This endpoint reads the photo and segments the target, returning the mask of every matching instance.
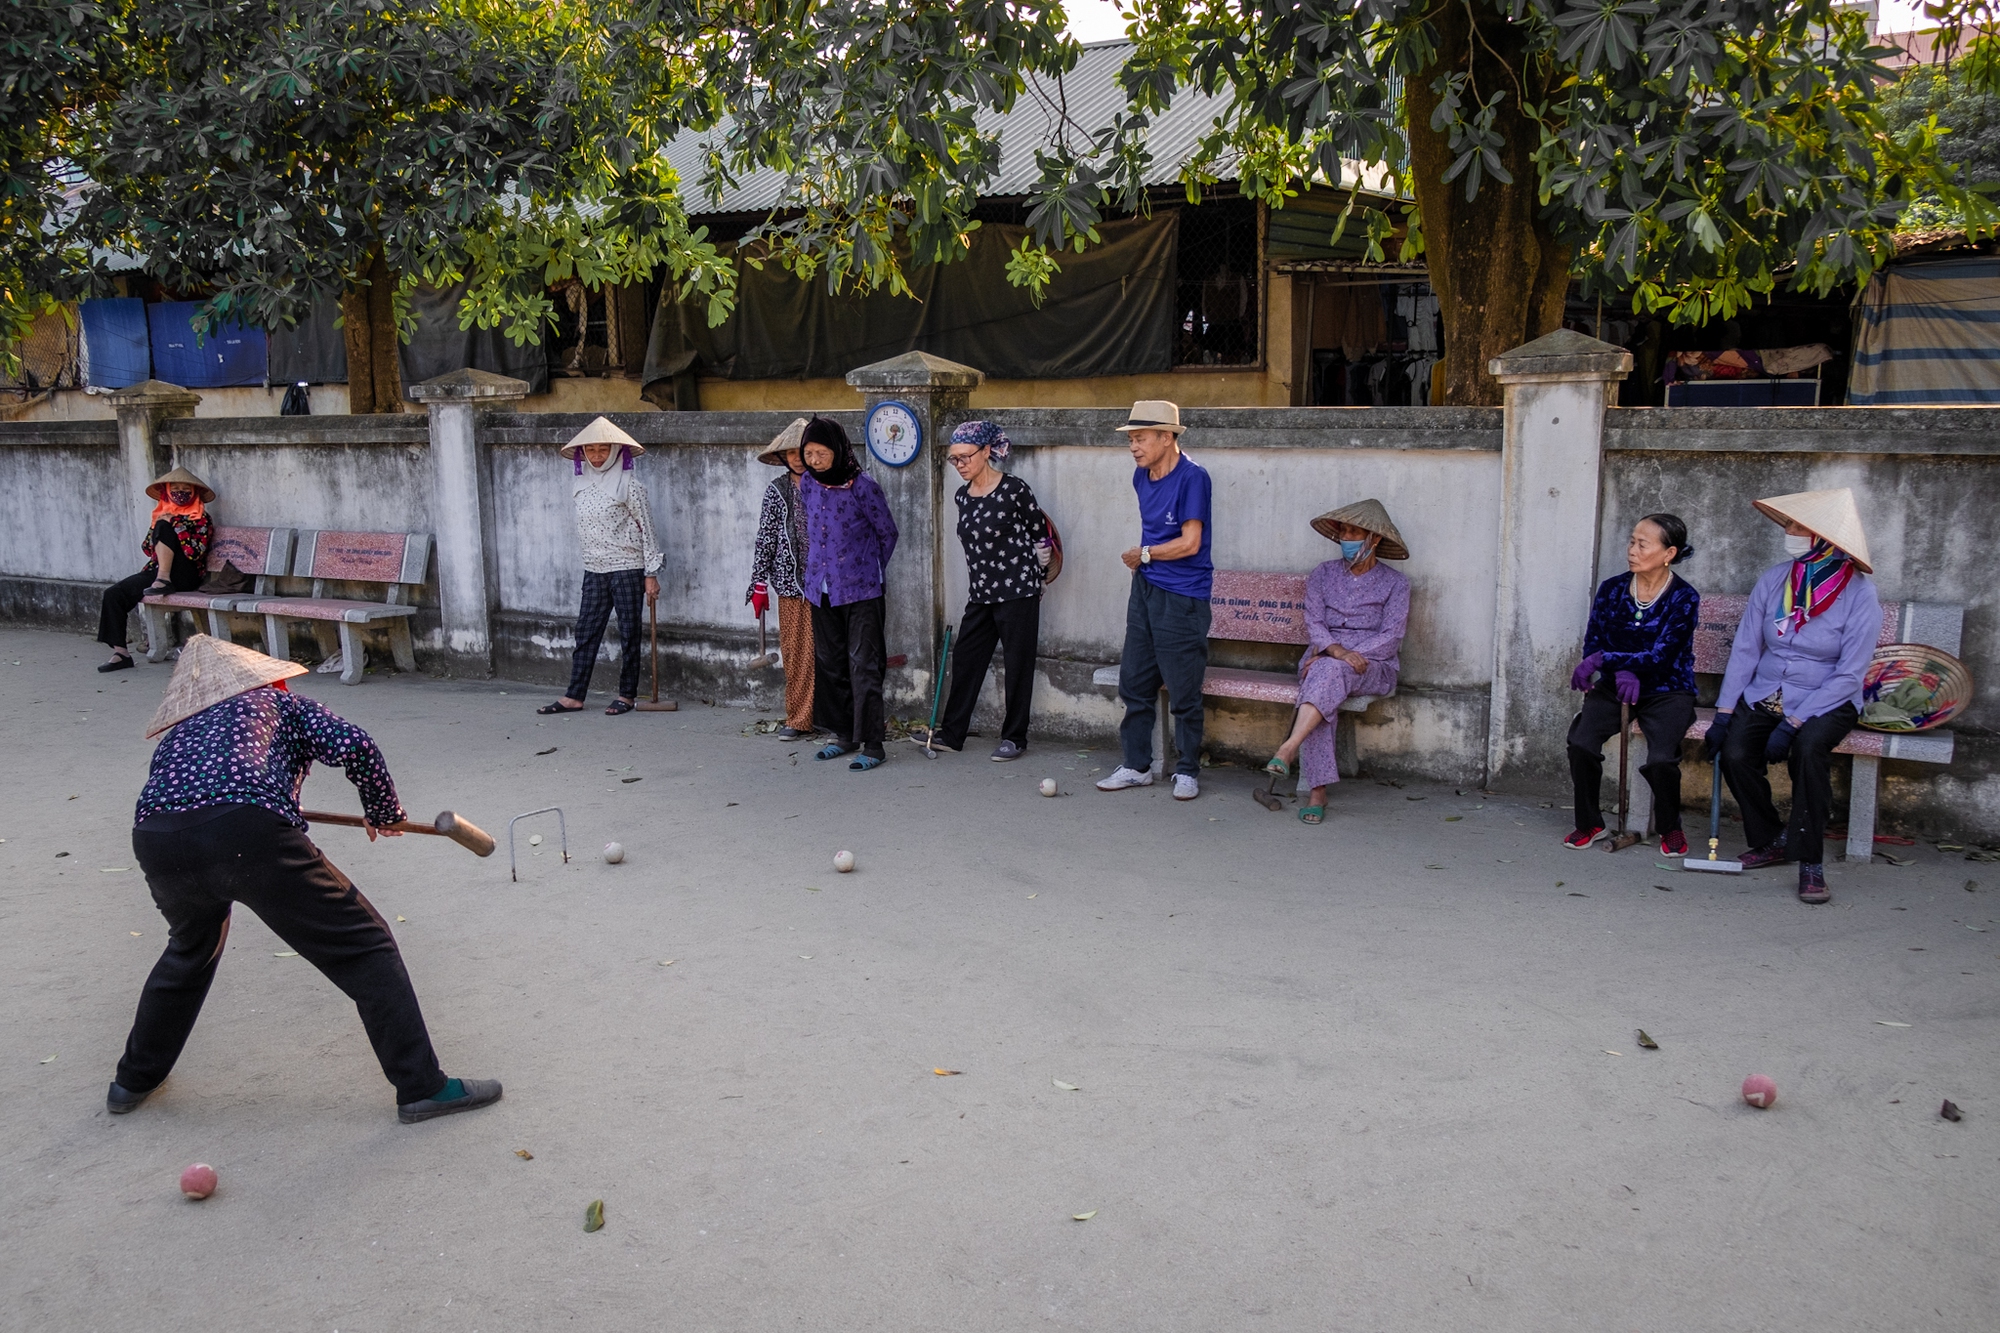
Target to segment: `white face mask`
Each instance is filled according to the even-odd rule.
[[[1813,544],[1813,538],[1809,536],[1799,536],[1786,534],[1783,539],[1785,552],[1794,559],[1801,559],[1807,555]]]

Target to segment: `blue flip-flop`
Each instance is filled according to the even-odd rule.
[[[862,754],[849,763],[849,769],[853,771],[865,771],[881,765],[885,762],[885,757]]]
[[[831,742],[813,755],[813,759],[820,761],[824,761],[836,759],[853,752],[858,747],[844,745],[837,741]]]

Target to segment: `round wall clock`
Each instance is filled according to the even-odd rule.
[[[921,418],[911,406],[899,400],[885,400],[875,405],[867,415],[865,429],[866,440],[871,453],[884,464],[898,468],[905,467],[915,460],[922,444]]]

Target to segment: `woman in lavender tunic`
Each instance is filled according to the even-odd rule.
[[[1335,720],[1339,706],[1353,694],[1385,694],[1394,688],[1399,670],[1399,650],[1408,620],[1409,584],[1404,575],[1378,563],[1382,559],[1406,560],[1409,553],[1382,504],[1372,499],[1338,509],[1313,520],[1315,531],[1341,545],[1342,556],[1317,566],[1306,578],[1307,651],[1300,663],[1300,703],[1293,729],[1265,769],[1276,776],[1288,776],[1291,762],[1298,761],[1300,786],[1311,789],[1308,802],[1299,809],[1301,822],[1323,823],[1326,788],[1340,780],[1336,763]]]
[[[811,608],[815,662],[814,712],[817,722],[835,738],[815,754],[815,760],[833,760],[860,750],[847,767],[861,772],[879,766],[885,759],[886,721],[883,686],[886,664],[884,573],[899,533],[880,486],[862,471],[844,429],[836,422],[814,416],[802,432],[803,456],[807,472],[799,484],[808,544],[802,585]]]

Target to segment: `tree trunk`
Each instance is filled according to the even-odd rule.
[[[348,362],[349,412],[354,414],[397,413],[404,410],[400,366],[400,341],[395,323],[393,300],[397,280],[378,246],[371,254],[369,265],[358,280],[350,284],[341,299],[344,340]]]
[[[1439,49],[1435,65],[1405,83],[1405,102],[1414,181],[1432,285],[1440,301],[1445,333],[1445,405],[1499,404],[1502,390],[1486,371],[1492,357],[1560,328],[1571,256],[1540,218],[1533,153],[1539,141],[1539,127],[1522,113],[1523,83],[1528,100],[1544,102],[1550,94],[1546,76],[1535,76],[1524,59],[1518,32],[1490,5],[1445,10],[1438,18]],[[1464,174],[1448,184],[1441,179],[1454,160],[1447,135],[1430,130],[1430,116],[1440,100],[1430,85],[1440,74],[1465,71],[1470,52],[1473,85],[1460,96],[1468,106],[1505,90],[1494,128],[1506,142],[1497,152],[1514,182],[1508,186],[1486,175],[1475,200],[1466,201]]]

